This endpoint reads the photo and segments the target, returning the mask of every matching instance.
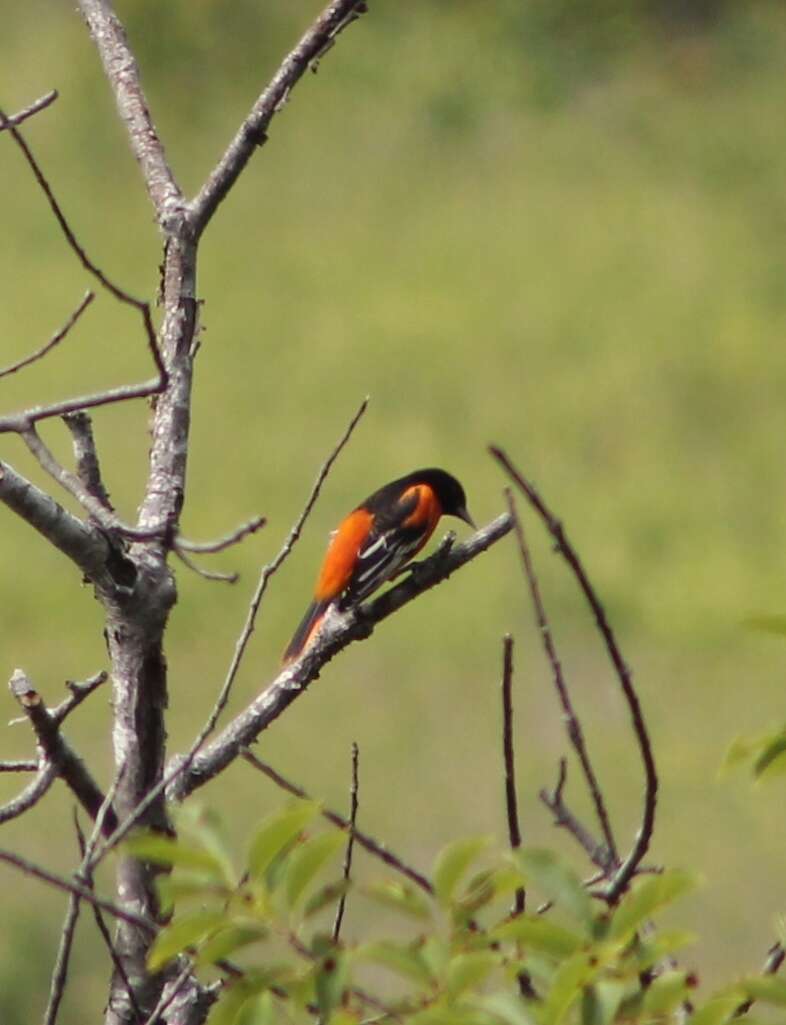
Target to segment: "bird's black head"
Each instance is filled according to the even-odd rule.
[[[462,520],[474,528],[475,524],[468,511],[465,492],[460,482],[450,474],[443,470],[436,468],[427,468],[412,474],[413,483],[420,482],[428,484],[434,491],[440,503],[444,515],[452,515]]]

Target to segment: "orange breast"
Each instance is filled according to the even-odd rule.
[[[371,513],[361,508],[350,514],[342,523],[332,537],[320,571],[315,590],[315,598],[319,601],[328,601],[338,596],[349,583],[356,564],[358,552],[369,533],[373,519]]]
[[[442,514],[442,509],[438,499],[432,488],[424,484],[419,484],[408,489],[402,494],[401,503],[405,502],[407,498],[416,492],[418,500],[415,509],[404,521],[404,526],[425,528],[424,544],[435,528]]]

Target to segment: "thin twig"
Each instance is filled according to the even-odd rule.
[[[95,298],[95,293],[88,290],[80,303],[56,333],[40,348],[17,362],[0,369],[0,378],[8,376],[18,371],[42,358],[66,338],[83,313]]]
[[[197,564],[187,555],[179,541],[175,540],[173,548],[174,553],[187,568],[199,576],[210,581],[234,584],[238,581],[240,575],[236,572],[226,573],[219,571],[205,569]]]
[[[35,771],[39,768],[39,762],[35,759],[24,760],[0,761],[0,773],[28,772]]]
[[[592,799],[607,849],[604,861],[608,870],[612,870],[619,862],[611,825],[601,788],[590,759],[580,720],[576,714],[566,683],[541,595],[539,585],[523,530],[510,489],[505,489],[506,498],[513,523],[523,568],[529,588],[538,629],[547,658],[551,667],[553,680],[562,708],[566,730],[569,740],[577,755]]]
[[[166,532],[165,528],[159,525],[152,527],[135,527],[125,523],[107,508],[104,503],[89,492],[78,478],[59,463],[42,439],[33,425],[29,424],[18,432],[43,469],[82,505],[88,513],[106,532],[119,534],[131,540],[145,540],[163,536]]]
[[[63,780],[91,817],[95,820],[106,799],[82,761],[60,733],[59,726],[47,709],[43,700],[22,669],[16,669],[9,680],[9,688],[28,718],[36,736],[39,745],[46,757],[54,766],[58,776]],[[103,817],[104,828],[108,835],[117,827],[117,820],[114,812],[110,807]]]
[[[345,884],[349,884],[352,862],[352,858],[358,808],[358,792],[359,786],[358,773],[359,751],[357,742],[353,741],[352,746],[352,770],[350,794],[350,812],[348,836],[343,866],[343,879]],[[340,897],[333,926],[332,937],[334,944],[338,943],[346,905],[346,890]]]
[[[17,127],[29,118],[50,106],[54,101],[58,99],[59,94],[57,90],[52,90],[32,103],[27,107],[12,115],[6,117],[4,122],[0,122],[0,132],[11,126]]]
[[[591,608],[617,675],[628,706],[644,769],[645,789],[641,825],[630,853],[616,872],[605,892],[610,903],[615,903],[624,891],[647,851],[653,834],[658,788],[658,780],[651,743],[638,696],[633,684],[631,672],[623,658],[604,610],[575,551],[568,541],[561,523],[552,514],[530,482],[525,479],[500,449],[492,447],[490,451],[525,495],[544,521],[558,548],[573,572]]]
[[[359,845],[390,867],[402,874],[430,896],[434,894],[433,886],[426,876],[410,866],[380,843],[376,841],[367,834],[353,827],[349,819],[329,809],[322,809],[321,814],[325,819],[338,828],[351,834]],[[260,759],[251,751],[244,749],[240,754],[247,762],[270,779],[278,786],[293,796],[305,800],[311,800],[307,792],[284,777],[276,770]]]
[[[182,970],[175,978],[164,986],[159,1000],[151,1014],[145,1020],[144,1025],[155,1025],[161,1018],[163,1014],[177,996],[180,990],[193,972],[193,966],[189,958],[185,958],[186,964]]]
[[[502,688],[503,722],[503,751],[505,782],[505,793],[509,840],[512,851],[521,847],[521,836],[518,813],[518,804],[516,792],[512,697],[513,659],[513,637],[508,634],[503,637],[503,665]],[[514,906],[512,912],[515,917],[524,912],[526,900],[525,888],[516,889]]]
[[[608,879],[608,848],[596,841],[590,832],[577,818],[564,802],[563,793],[567,777],[567,762],[564,757],[559,760],[559,773],[556,785],[551,793],[543,787],[539,793],[540,799],[552,813],[555,826],[566,829],[580,845],[590,859],[600,870],[604,877]]]
[[[113,847],[123,839],[144,813],[160,795],[174,785],[179,777],[187,773],[201,748],[214,729],[223,710],[229,699],[230,692],[248,642],[254,629],[257,614],[269,580],[289,554],[299,537],[305,523],[318,498],[322,486],[338,456],[347,443],[368,405],[368,397],[362,403],[334,448],[322,466],[303,510],[275,559],[263,568],[260,579],[252,599],[244,626],[238,639],[225,680],[215,704],[205,724],[186,755],[178,757],[159,781],[134,808],[94,856],[93,865],[97,864]]]
[[[70,693],[66,699],[48,712],[57,725],[61,725],[70,714],[91,694],[109,678],[106,670],[101,670],[84,681],[72,681],[68,680],[64,683]]]
[[[116,918],[154,935],[159,929],[154,922],[143,916],[129,911],[110,901],[98,897],[87,887],[51,872],[10,851],[0,849],[0,860],[17,868],[25,874],[41,880],[67,893],[73,893],[89,903],[105,911]]]
[[[50,988],[50,994],[42,1025],[55,1025],[59,1009],[65,990],[71,951],[80,909],[80,898],[71,892],[61,936]],[[74,877],[77,881],[90,886],[93,880],[83,877],[83,873],[99,835],[106,815],[111,806],[117,787],[117,778],[110,788],[96,816],[93,832],[82,854],[82,862]]]
[[[306,70],[330,48],[340,32],[367,9],[364,0],[333,0],[314,22],[295,47],[286,57],[268,86],[259,97],[217,165],[189,207],[188,214],[195,236],[201,235],[221,201],[225,198],[257,148],[266,142],[266,132],[273,117],[280,110],[294,87]]]
[[[58,775],[58,771],[53,763],[47,759],[41,764],[38,775],[13,799],[0,807],[0,825],[21,815],[38,803],[45,795]]]
[[[769,949],[761,973],[765,976],[777,974],[786,958],[786,951],[780,941],[776,941]],[[748,1013],[755,1001],[755,998],[749,997],[736,1008],[733,1015],[733,1019],[743,1016]]]
[[[84,410],[65,415],[63,419],[72,436],[77,476],[87,491],[111,513],[115,511],[104,485],[90,416]]]
[[[213,541],[205,542],[196,542],[178,537],[177,544],[180,549],[197,554],[211,554],[220,552],[236,544],[266,525],[267,519],[263,516],[256,516],[233,531],[224,536]]]
[[[417,565],[403,581],[362,606],[330,611],[319,634],[299,659],[283,668],[269,686],[229,723],[209,745],[193,759],[193,765],[181,772],[168,792],[172,798],[180,800],[212,779],[236,758],[241,749],[249,745],[297,699],[319,675],[324,666],[342,650],[354,641],[368,637],[376,625],[431,588],[447,580],[453,573],[488,549],[511,530],[510,516],[503,514],[463,543],[440,547],[435,554]],[[182,756],[175,756],[174,763],[178,765]]]
[[[50,207],[55,219],[80,263],[87,273],[92,275],[104,288],[120,302],[130,306],[140,314],[148,340],[148,345],[159,375],[158,386],[152,391],[163,392],[168,380],[167,370],[159,349],[149,303],[136,298],[109,278],[90,258],[79,242],[54,195],[46,177],[22,133],[13,127],[0,109],[0,127],[8,128],[16,145],[23,154]],[[71,412],[71,409],[61,409],[59,413],[48,414],[55,415]],[[98,405],[103,404],[94,402],[83,405]],[[0,422],[0,430],[10,428],[3,427]],[[121,401],[120,397],[111,401]],[[43,419],[40,414],[35,419]],[[81,408],[74,405],[73,409]]]
[[[562,525],[553,515],[531,483],[525,479],[500,449],[491,447],[492,454],[503,467],[510,478],[522,491],[537,511],[579,583],[602,635],[619,680],[630,713],[630,717],[645,772],[645,794],[642,821],[629,854],[617,870],[606,891],[606,896],[610,903],[616,903],[649,849],[655,823],[655,811],[658,799],[658,775],[649,734],[630,670],[624,660],[603,606],[597,597],[575,550],[568,540]]]
[[[141,1022],[143,1016],[121,958],[118,954],[100,908],[93,904],[92,909],[97,927],[112,961],[114,967],[123,983],[130,1005],[133,1009],[137,1023]],[[81,853],[85,867],[84,871],[89,879],[92,889],[92,877],[89,873],[89,859],[84,858],[87,850],[85,838],[75,813],[74,821]]]

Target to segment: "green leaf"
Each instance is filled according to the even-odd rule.
[[[643,971],[655,965],[665,957],[686,946],[696,942],[696,934],[685,930],[663,930],[641,941],[636,951],[636,963],[639,970]]]
[[[579,953],[562,963],[555,974],[551,987],[543,1003],[540,1021],[541,1025],[559,1025],[585,986],[592,980],[598,969],[589,955],[585,953]]]
[[[181,838],[185,835],[194,845],[203,849],[213,856],[216,862],[222,866],[225,878],[230,886],[236,886],[237,880],[231,856],[223,832],[220,818],[214,810],[205,808],[195,801],[190,801],[183,805],[180,805],[175,815],[175,822],[178,834]]]
[[[177,918],[158,933],[148,954],[148,966],[151,972],[156,972],[168,962],[188,948],[196,946],[227,921],[223,911],[213,911],[199,910]]]
[[[171,912],[176,902],[192,898],[198,898],[202,900],[212,897],[216,897],[226,900],[232,895],[229,887],[222,883],[216,883],[213,876],[208,874],[179,870],[174,874],[161,874],[155,877],[154,883],[161,910],[165,914]]]
[[[520,997],[507,992],[502,991],[488,996],[480,997],[473,1001],[474,1005],[492,1015],[495,1020],[505,1025],[533,1025],[536,1020]]]
[[[307,902],[303,910],[303,916],[304,920],[317,914],[327,906],[336,904],[350,889],[350,884],[348,880],[341,879],[330,882],[317,889]]]
[[[766,1003],[781,1007],[786,1007],[786,980],[770,975],[759,977],[753,977],[742,981],[739,986],[749,998]]]
[[[286,868],[285,883],[287,904],[292,909],[308,885],[319,871],[344,845],[345,839],[340,831],[329,831],[310,838],[299,845],[289,857]]]
[[[382,940],[358,948],[355,954],[356,960],[374,963],[385,967],[407,980],[412,982],[421,987],[429,985],[432,981],[430,972],[417,949],[387,940]]]
[[[446,978],[446,987],[448,996],[452,1001],[469,989],[476,989],[486,980],[488,976],[499,964],[499,957],[489,951],[480,951],[471,953],[459,954],[448,963]]]
[[[207,874],[213,881],[224,884],[233,882],[225,875],[225,866],[212,854],[196,845],[149,830],[134,833],[123,845],[125,851],[137,859],[172,868],[177,867],[200,870]]]
[[[565,928],[542,917],[521,915],[494,928],[489,935],[495,939],[522,942],[525,947],[540,951],[560,960],[570,957],[580,949],[584,942],[583,938]]]
[[[316,967],[315,986],[318,1007],[323,1021],[329,1019],[334,1009],[340,1005],[346,988],[348,973],[347,959],[338,949],[323,956]]]
[[[696,887],[698,880],[695,874],[680,870],[670,870],[660,874],[637,880],[631,889],[625,896],[614,914],[608,935],[608,939],[625,941],[633,935],[645,921],[683,895]]]
[[[745,998],[743,992],[734,992],[715,996],[692,1014],[689,1020],[689,1025],[726,1025],[734,1016],[738,1007]]]
[[[582,1025],[610,1025],[614,1020],[627,989],[626,983],[613,979],[599,980],[595,985],[584,989],[582,996]]]
[[[258,829],[251,843],[248,860],[249,875],[254,879],[260,879],[276,857],[301,834],[304,828],[315,818],[319,811],[319,806],[313,801],[297,801],[284,810],[266,818]]]
[[[431,918],[431,908],[425,897],[411,884],[401,881],[394,881],[390,880],[377,883],[362,887],[360,891],[364,896],[383,906],[399,912],[410,918],[423,921]]]
[[[469,866],[490,844],[491,837],[475,837],[454,841],[443,849],[436,858],[433,874],[434,887],[438,901],[444,907],[449,906],[453,898],[457,885]]]
[[[786,760],[782,757],[786,752],[786,733],[782,733],[774,738],[758,753],[753,765],[753,773],[756,778],[760,778],[767,770],[771,774],[782,774],[786,766]]]
[[[655,1016],[664,1016],[670,1014],[681,1003],[686,999],[688,993],[687,972],[674,970],[665,972],[655,978],[645,992],[643,1003],[644,1011]]]
[[[255,1018],[253,1014],[262,1015],[266,1012],[266,1002],[259,998],[268,994],[269,988],[275,984],[280,985],[288,980],[292,970],[286,965],[271,965],[265,971],[249,972],[241,979],[232,981],[224,990],[208,1016],[207,1025],[267,1025],[273,1019],[262,1017]],[[275,1002],[270,999],[268,1003],[275,1009]],[[246,1014],[250,1016],[247,1021]]]
[[[588,933],[591,929],[594,917],[591,899],[576,873],[552,851],[547,849],[528,848],[514,852],[514,856],[528,880],[534,883],[542,893],[576,918],[585,928]]]
[[[276,1025],[277,1018],[275,1002],[271,993],[265,992],[247,1000],[238,1014],[235,1025]]]
[[[268,929],[261,924],[248,923],[250,924],[232,924],[212,935],[199,949],[196,961],[199,965],[213,964],[229,955],[240,948],[266,939],[269,934]]]

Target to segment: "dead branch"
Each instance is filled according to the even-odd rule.
[[[146,98],[141,85],[137,63],[129,46],[125,31],[108,0],[80,0],[79,6],[98,51],[108,81],[113,91],[119,114],[126,128],[132,151],[141,169],[144,182],[162,228],[183,210],[183,197],[166,159],[163,146],[152,120]]]
[[[37,776],[20,792],[18,796],[0,807],[0,825],[23,814],[39,802],[48,791],[58,774],[55,766],[46,759],[41,766]]]
[[[213,541],[205,542],[195,542],[182,538],[178,538],[177,544],[180,549],[197,554],[211,554],[220,552],[240,542],[266,525],[267,519],[263,516],[256,516],[230,533]]]
[[[96,896],[91,890],[83,885],[51,872],[12,852],[0,848],[0,860],[18,869],[27,875],[41,880],[66,893],[72,893],[116,918],[153,935],[157,932],[157,926],[150,919],[123,908],[112,902]]]
[[[189,204],[188,217],[193,233],[197,238],[201,235],[220,203],[226,196],[249,161],[256,148],[264,144],[268,127],[273,117],[282,107],[292,90],[309,66],[327,51],[340,33],[367,9],[364,0],[333,0],[305,33],[297,45],[286,57],[266,89],[262,92],[225,152],[196,197]]]
[[[77,476],[87,492],[111,513],[115,512],[104,485],[90,416],[84,410],[64,415],[63,420],[72,435],[73,446]]]
[[[0,773],[26,772],[37,771],[39,767],[39,762],[35,759],[22,760],[0,761]]]
[[[557,782],[552,792],[544,788],[540,790],[539,796],[544,805],[552,812],[555,826],[566,829],[583,849],[589,858],[600,870],[603,878],[608,878],[609,867],[607,847],[596,841],[590,832],[564,803],[563,794],[567,776],[567,762],[564,757],[559,760],[559,773]]]
[[[94,301],[95,293],[91,291],[87,291],[81,302],[57,332],[43,346],[26,357],[0,370],[0,378],[8,376],[30,365],[43,357],[64,340],[87,308]]]
[[[82,761],[61,735],[58,724],[48,711],[44,702],[22,669],[16,669],[9,680],[9,688],[27,716],[35,733],[39,746],[56,770],[57,774],[66,784],[91,817],[95,819],[104,802],[105,798]],[[117,825],[117,818],[110,807],[105,814],[103,822],[105,832],[110,835]]]
[[[138,310],[142,319],[149,348],[159,374],[155,388],[144,393],[149,395],[164,390],[168,381],[168,374],[159,350],[148,303],[137,299],[114,283],[90,258],[77,239],[56,199],[49,183],[22,134],[10,123],[0,109],[0,127],[7,128],[22,153],[45,196],[67,242],[81,264],[115,299]],[[127,393],[127,389],[115,389],[104,392],[102,401],[84,401],[82,406],[71,405],[67,408],[61,408],[58,412],[45,415],[58,415],[78,409],[139,396]],[[107,398],[113,391],[119,393],[116,398]],[[44,418],[40,413],[30,421]],[[0,420],[0,430],[18,428],[4,428]],[[57,407],[43,407],[53,409]]]
[[[67,511],[50,496],[19,474],[6,462],[0,462],[0,500],[42,535],[46,539],[76,564],[86,577],[96,583],[102,582],[111,588],[113,584],[107,568],[109,545],[104,537]]]
[[[520,519],[510,490],[506,489],[506,498],[513,523],[522,565],[530,592],[539,634],[552,671],[552,676],[561,706],[568,738],[577,755],[591,796],[606,845],[606,851],[602,861],[610,872],[619,862],[611,825],[602,791],[589,755],[581,723],[575,711],[566,683],[541,595],[539,585]],[[561,778],[561,784],[558,788],[560,795],[565,778]],[[565,825],[565,815],[556,824]]]
[[[57,90],[52,90],[32,103],[27,107],[13,115],[6,117],[5,122],[0,122],[0,132],[11,126],[17,127],[29,118],[50,106],[54,101],[58,99],[59,94]]]
[[[503,726],[503,752],[506,810],[510,846],[513,851],[521,847],[521,835],[519,822],[515,775],[515,761],[513,731],[512,687],[513,669],[513,638],[510,634],[503,636],[503,665],[502,688]],[[524,912],[526,899],[524,887],[516,889],[515,902],[512,913],[517,916]]]
[[[321,809],[322,817],[338,828],[351,834],[359,845],[390,867],[404,876],[429,895],[434,895],[434,888],[428,878],[407,864],[382,844],[378,842],[365,833],[352,826],[351,820],[329,809]],[[265,775],[286,792],[300,799],[311,800],[307,792],[284,777],[269,765],[261,760],[251,751],[244,749],[240,754],[249,764]]]
[[[358,808],[358,795],[359,785],[358,774],[359,748],[357,742],[352,742],[352,766],[350,796],[350,812],[348,830],[348,836],[342,872],[344,883],[349,884],[352,862],[352,858]],[[346,905],[346,891],[340,897],[333,926],[332,937],[334,944],[338,943]]]
[[[324,666],[343,649],[355,640],[369,636],[374,626],[429,589],[448,579],[454,572],[489,548],[511,530],[512,524],[509,514],[503,514],[463,543],[455,545],[446,552],[443,547],[432,556],[417,565],[416,570],[400,583],[364,605],[329,614],[320,633],[298,661],[285,667],[268,687],[243,711],[236,716],[213,742],[193,759],[193,763],[180,774],[170,788],[172,798],[181,800],[194,790],[208,782],[236,758],[241,749],[252,743],[319,675]],[[182,755],[175,764],[182,763]]]
[[[76,708],[91,694],[108,679],[108,671],[102,670],[84,681],[80,682],[66,680],[65,685],[70,692],[69,697],[49,711],[49,715],[59,727],[71,712]]]
[[[557,550],[566,560],[589,604],[615,670],[628,707],[644,770],[645,784],[641,824],[630,852],[617,870],[604,891],[605,899],[614,904],[624,891],[647,852],[653,833],[657,800],[658,780],[651,743],[638,696],[633,684],[631,672],[623,658],[604,610],[577,554],[568,540],[562,525],[550,511],[532,484],[524,478],[501,449],[492,446],[489,450],[540,516],[555,542]]]
[[[178,541],[175,541],[173,548],[174,553],[187,568],[199,576],[209,581],[220,582],[234,584],[239,580],[239,573],[235,572],[226,573],[221,571],[209,570],[203,568],[190,558],[182,548]]]

